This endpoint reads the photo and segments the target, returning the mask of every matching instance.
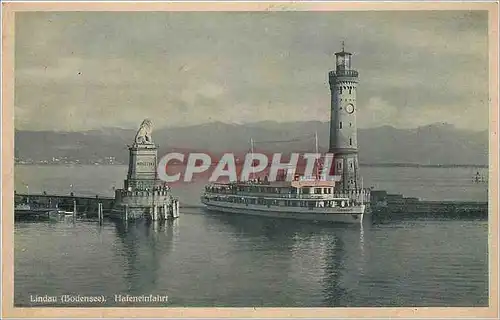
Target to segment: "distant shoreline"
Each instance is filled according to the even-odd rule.
[[[422,164],[402,163],[360,163],[360,166],[369,167],[411,167],[416,168],[420,167],[433,168],[488,168],[489,166],[490,165],[470,164]]]
[[[417,168],[488,168],[488,165],[472,164],[425,164],[403,163],[360,163],[360,167],[394,167]],[[127,166],[127,164],[68,164],[60,163],[62,164],[50,163],[15,163],[14,166]]]

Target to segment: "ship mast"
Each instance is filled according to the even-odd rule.
[[[318,143],[318,139],[317,132],[315,132],[315,150],[317,154],[318,152],[318,148],[319,150]]]
[[[252,178],[250,178],[251,181],[253,177],[254,179],[255,173],[255,169],[253,165],[254,159],[254,155],[253,157],[254,151],[254,142],[253,138],[250,139],[251,147],[251,160],[252,174]]]
[[[319,152],[318,140],[317,131],[315,133],[315,153],[318,154]],[[319,165],[317,157],[315,161],[316,171],[316,179],[319,179]]]

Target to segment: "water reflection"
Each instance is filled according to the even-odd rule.
[[[230,227],[239,238],[246,238],[254,244],[256,240],[250,238],[259,238],[265,241],[259,241],[259,249],[279,257],[280,276],[276,276],[276,281],[284,280],[296,287],[306,286],[317,289],[311,297],[311,301],[303,300],[289,300],[287,306],[347,306],[354,302],[345,286],[353,277],[355,282],[365,271],[365,239],[366,233],[371,227],[371,221],[367,220],[360,224],[349,224],[317,223],[310,221],[279,219],[252,216],[232,215],[211,212],[206,215],[212,224],[222,224]],[[287,295],[293,299],[296,294],[292,292]]]
[[[162,222],[136,221],[121,221],[115,223],[116,234],[120,240],[123,249],[116,252],[124,258],[125,280],[127,284],[127,294],[135,294],[154,293],[157,286],[158,279],[165,276],[161,271],[161,260],[168,256],[174,245],[176,224],[171,221]]]
[[[91,295],[124,293],[133,294],[167,294],[172,298],[169,307],[310,307],[333,306],[406,306],[428,304],[444,306],[487,306],[488,296],[487,222],[459,221],[408,221],[378,224],[348,225],[318,224],[300,221],[205,213],[194,210],[173,222],[153,224],[129,222],[106,223],[100,228],[96,222],[37,223],[21,222],[15,223],[15,306],[30,306],[30,293],[59,294],[71,292]],[[436,292],[436,286],[442,289]]]
[[[360,226],[359,246],[360,250],[361,259],[361,263],[359,265],[359,272],[362,274],[364,274],[365,256],[365,246],[364,242],[365,240],[364,230],[365,228],[363,222]]]
[[[329,223],[325,223],[303,220],[284,219],[264,217],[248,215],[220,213],[218,212],[204,211],[204,214],[211,223],[217,223],[229,226],[237,233],[262,236],[271,241],[282,239],[292,239],[298,237],[304,240],[316,235],[327,230],[332,230],[340,228],[352,228],[358,225],[345,225]]]
[[[331,307],[344,305],[345,298],[348,294],[347,290],[342,287],[341,280],[342,275],[345,270],[345,263],[344,261],[345,257],[344,242],[340,237],[333,235],[326,249],[325,274],[322,282],[325,305]]]

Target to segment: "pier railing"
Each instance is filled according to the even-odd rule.
[[[224,190],[225,189],[210,191],[212,190],[205,190],[206,194],[221,195],[229,195],[247,197],[267,197],[287,199],[316,199],[320,200],[323,199],[346,198],[357,198],[365,194],[365,201],[369,202],[370,189],[366,188],[364,189],[359,189],[351,191],[339,192],[334,193],[330,194],[326,193],[318,194],[304,194],[290,193],[268,192],[250,192],[231,190],[230,189]]]
[[[114,205],[115,198],[96,195],[95,197],[71,195],[41,194],[22,194],[16,193],[14,199],[14,205],[26,204],[30,205],[30,209],[44,208],[61,209],[67,211],[74,211],[75,205],[79,212],[98,212],[99,205],[105,211],[109,211]]]

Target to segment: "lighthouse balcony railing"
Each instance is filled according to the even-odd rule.
[[[343,77],[358,77],[358,71],[352,70],[337,70],[333,71],[330,71],[330,75],[332,76]]]

